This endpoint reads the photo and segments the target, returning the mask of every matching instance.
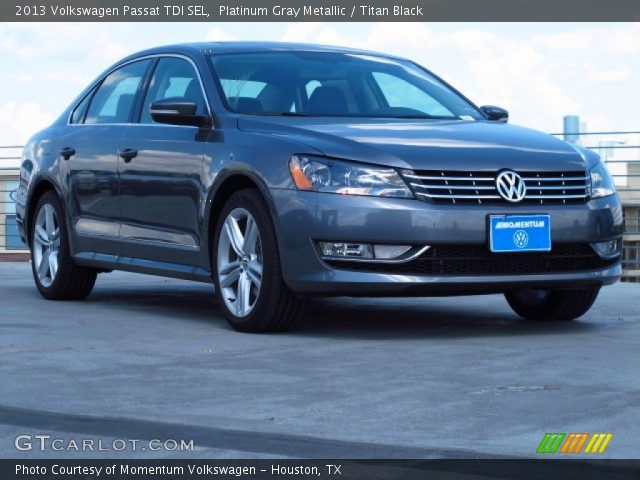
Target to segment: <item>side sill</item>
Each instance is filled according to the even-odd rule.
[[[109,270],[118,270],[144,274],[168,277],[207,283],[213,283],[210,272],[199,267],[149,260],[143,259],[102,254],[93,252],[80,252],[72,257],[78,265]]]

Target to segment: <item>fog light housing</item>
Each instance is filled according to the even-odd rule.
[[[374,254],[372,246],[368,244],[364,244],[347,242],[318,242],[322,253],[323,257],[334,258],[341,258],[372,259],[374,258]]]
[[[408,260],[425,251],[430,247],[427,246],[419,248],[406,245],[379,245],[350,242],[337,242],[317,241],[322,258],[334,260],[355,260],[375,262],[400,262]]]
[[[591,243],[591,245],[594,250],[601,258],[606,259],[610,259],[619,256],[621,252],[622,240],[619,236],[618,238],[600,242]]]
[[[394,259],[399,257],[403,255],[408,252],[411,248],[411,246],[393,245],[374,245],[374,250],[375,258],[380,259]]]

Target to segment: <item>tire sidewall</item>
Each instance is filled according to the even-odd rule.
[[[527,319],[542,321],[561,321],[572,320],[583,315],[591,308],[599,293],[600,287],[580,290],[550,290],[548,296],[543,300],[536,304],[531,304],[523,301],[518,295],[513,292],[506,292],[505,295],[507,301],[513,310],[518,314]]]
[[[69,268],[70,256],[67,227],[65,215],[60,201],[54,193],[50,191],[43,194],[36,205],[30,227],[29,236],[29,244],[31,248],[31,254],[32,258],[31,265],[34,280],[37,288],[45,298],[52,296],[60,287],[62,280],[66,275]],[[55,278],[51,284],[47,287],[41,283],[36,270],[35,262],[33,258],[35,221],[40,211],[46,204],[50,204],[54,209],[57,219],[60,232],[60,244],[58,252],[58,270]]]

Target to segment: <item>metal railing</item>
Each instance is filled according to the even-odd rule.
[[[617,186],[619,194],[623,201],[626,226],[622,264],[624,272],[623,280],[640,283],[640,131],[611,131],[609,132],[583,132],[551,134],[574,141],[596,151],[609,166]],[[0,257],[3,253],[26,251],[26,247],[21,243],[15,223],[15,193],[17,186],[21,146],[0,146]]]

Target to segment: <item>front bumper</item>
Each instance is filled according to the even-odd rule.
[[[418,200],[336,195],[283,189],[272,189],[272,196],[285,282],[296,292],[313,295],[433,295],[489,293],[524,287],[551,288],[575,288],[610,284],[618,280],[621,274],[620,262],[609,263],[606,267],[581,271],[522,274],[426,275],[385,273],[351,270],[346,265],[339,268],[333,268],[321,260],[314,244],[314,240],[326,240],[386,244],[418,245],[487,244],[487,215],[508,213],[529,214],[545,213],[551,215],[552,243],[590,243],[620,236],[624,229],[622,207],[617,195],[594,200],[583,205],[505,206],[477,206],[435,205]]]

